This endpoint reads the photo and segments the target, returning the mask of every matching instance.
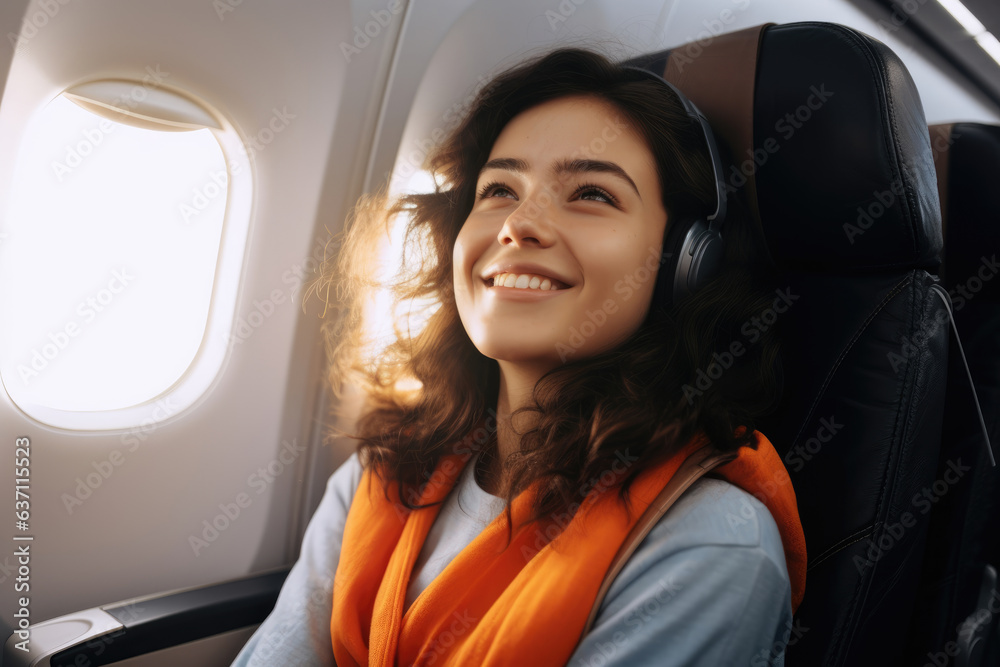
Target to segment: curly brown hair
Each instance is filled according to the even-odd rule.
[[[672,223],[714,210],[715,195],[710,158],[698,125],[684,112],[675,94],[660,82],[640,76],[594,52],[572,47],[555,51],[503,72],[480,91],[466,117],[426,161],[437,185],[433,193],[404,195],[391,201],[384,191],[361,199],[349,221],[338,255],[324,262],[316,287],[338,314],[326,327],[333,389],[358,388],[368,401],[353,429],[362,463],[374,469],[386,485],[395,481],[404,506],[416,509],[422,487],[443,455],[482,450],[484,457],[496,455],[496,445],[485,426],[498,399],[499,366],[474,347],[460,320],[454,297],[452,253],[457,235],[473,206],[477,176],[500,132],[517,114],[547,101],[571,95],[592,95],[618,108],[654,154],[664,206]],[[756,447],[754,421],[775,405],[780,387],[779,357],[773,326],[747,340],[747,326],[773,303],[770,261],[760,232],[730,195],[724,270],[692,297],[670,304],[658,286],[647,319],[631,337],[613,349],[588,358],[571,360],[545,374],[534,387],[533,404],[515,411],[535,413],[531,429],[519,434],[521,448],[502,462],[510,481],[505,499],[508,535],[512,532],[511,501],[537,479],[542,483],[530,522],[557,515],[571,517],[598,479],[602,488],[616,489],[628,509],[629,487],[642,471],[669,458],[702,431],[720,452],[745,446]],[[381,284],[374,276],[371,258],[389,226],[401,217],[406,226],[403,267],[390,283],[395,302],[412,308],[395,323],[395,339],[376,360],[361,354],[372,342],[365,339],[362,311]],[[608,471],[623,452],[632,464],[608,484]],[[737,340],[746,351],[718,365]],[[411,325],[416,311],[427,321],[418,332]]]

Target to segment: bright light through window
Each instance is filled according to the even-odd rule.
[[[368,345],[363,354],[373,360],[381,356],[383,352],[396,338],[396,329],[408,331],[410,336],[417,336],[437,307],[436,303],[428,301],[409,303],[394,303],[389,286],[395,284],[399,278],[403,265],[403,259],[405,228],[408,221],[403,215],[392,221],[388,236],[383,240],[375,266],[376,280],[385,287],[377,290],[372,300],[366,303],[362,316]],[[395,197],[404,194],[434,192],[435,183],[430,173],[423,170],[417,170],[404,177],[398,171],[390,182],[390,196]],[[396,388],[403,390],[419,390],[420,384],[415,378],[404,378]]]
[[[19,403],[66,411],[108,411],[137,405],[161,395],[183,376],[204,342],[227,203],[227,165],[218,138],[208,129],[169,132],[133,127],[97,116],[60,95],[35,116],[21,144],[0,246],[0,374],[9,393]]]

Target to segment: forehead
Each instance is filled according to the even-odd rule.
[[[566,158],[575,158],[610,160],[635,169],[653,170],[655,176],[655,162],[649,147],[624,113],[613,104],[596,96],[581,95],[564,97],[544,102],[517,115],[506,125],[494,143],[489,158],[514,157],[525,159],[534,167],[541,168]]]

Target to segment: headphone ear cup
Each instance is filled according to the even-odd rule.
[[[668,223],[668,228],[664,239],[660,265],[657,276],[654,294],[654,302],[667,310],[674,302],[675,285],[679,278],[678,269],[685,240],[691,228],[691,221],[680,220],[672,224]]]
[[[724,242],[721,234],[713,230],[707,224],[692,230],[693,255],[687,271],[685,285],[689,292],[696,292],[720,273],[724,257]]]
[[[654,302],[666,309],[695,292],[717,275],[721,268],[724,251],[724,243],[720,234],[716,232],[703,220],[697,219],[674,224],[667,232],[663,247],[663,254],[654,293]]]

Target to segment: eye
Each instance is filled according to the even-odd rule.
[[[477,199],[482,199],[495,196],[499,193],[501,197],[516,199],[516,195],[505,185],[497,181],[491,181],[484,185],[477,193]]]
[[[618,201],[614,196],[604,189],[594,184],[583,184],[578,187],[573,196],[576,198],[592,201],[599,201],[607,203],[618,208]]]

